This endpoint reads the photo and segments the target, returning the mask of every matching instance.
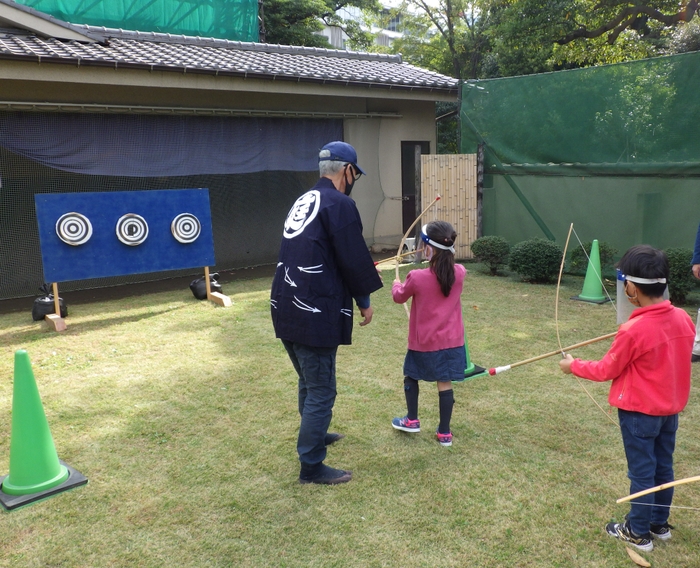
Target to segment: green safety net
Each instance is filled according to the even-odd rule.
[[[700,175],[700,51],[685,54],[612,65],[526,76],[469,82],[462,86],[462,150],[467,153],[475,151],[476,146],[483,138],[490,152],[485,163],[486,171],[531,172],[565,175]]]
[[[613,65],[535,75],[468,82],[463,85],[461,117],[462,153],[473,153],[483,144],[484,166],[482,234],[503,236],[512,244],[535,237],[548,238],[563,246],[571,222],[583,242],[597,239],[617,248],[619,257],[631,245],[645,243],[664,249],[672,247],[692,248],[700,219],[700,51],[684,54]]]
[[[27,6],[66,22],[115,28],[136,31],[165,33],[243,41],[256,42],[259,38],[258,15],[258,0],[112,0],[106,1],[72,0],[15,0],[20,4]]]

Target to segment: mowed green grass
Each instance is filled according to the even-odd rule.
[[[69,304],[68,330],[59,334],[30,319],[31,298],[25,312],[0,314],[0,473],[9,473],[13,363],[16,349],[27,349],[59,457],[87,476],[88,485],[14,511],[0,513],[0,566],[33,567],[402,567],[632,567],[623,545],[604,533],[605,522],[623,517],[628,507],[614,503],[630,488],[619,431],[591,401],[572,377],[560,374],[556,356],[491,377],[480,377],[454,386],[453,447],[442,448],[433,436],[438,420],[436,388],[424,384],[419,401],[423,432],[410,435],[391,429],[391,418],[405,414],[401,369],[406,346],[407,320],[403,308],[390,300],[393,267],[383,273],[386,287],[373,295],[375,314],[370,326],[355,329],[354,345],[338,349],[338,394],[331,428],[348,436],[329,449],[327,464],[354,470],[352,483],[335,487],[298,485],[296,378],[282,345],[274,337],[269,315],[270,278],[224,281],[224,291],[234,302],[228,309],[195,300],[187,288],[103,302]],[[557,349],[554,315],[555,285],[527,285],[512,275],[492,278],[471,263],[462,301],[471,360],[482,367],[502,366]],[[569,300],[581,291],[582,279],[564,275],[559,304],[559,327],[564,347],[616,330],[614,308]],[[699,567],[700,510],[673,509],[673,539],[645,555],[655,567]],[[676,454],[677,478],[700,474],[700,365],[695,365],[690,403],[682,415]],[[700,508],[700,483],[678,487],[674,504]],[[611,343],[607,340],[576,351],[575,355],[598,359]],[[607,410],[607,384],[585,383],[594,398]],[[694,318],[696,305],[686,306]]]

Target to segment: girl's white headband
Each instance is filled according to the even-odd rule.
[[[421,239],[426,243],[434,247],[444,250],[448,250],[454,254],[455,252],[454,246],[446,246],[442,244],[436,242],[430,239],[427,234],[427,224],[421,228]]]

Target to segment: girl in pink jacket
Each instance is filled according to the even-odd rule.
[[[395,303],[404,303],[412,298],[409,327],[408,348],[403,369],[407,415],[402,418],[393,418],[392,425],[395,429],[411,433],[420,432],[418,413],[419,381],[436,382],[438,387],[440,421],[436,434],[439,443],[444,446],[451,446],[453,437],[450,428],[450,423],[454,401],[451,381],[463,380],[466,361],[463,320],[460,299],[467,270],[461,265],[454,262],[454,244],[457,234],[448,222],[436,221],[423,226],[421,236],[430,259],[429,268],[409,271],[404,285],[398,280],[393,281],[392,296]]]

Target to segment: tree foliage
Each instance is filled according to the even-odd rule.
[[[700,49],[700,29],[697,4],[698,0],[687,0],[682,4],[668,0],[640,0],[633,4],[620,0],[406,0],[393,14],[400,13],[404,37],[394,43],[393,50],[401,53],[411,63],[462,79],[469,79],[521,75],[602,64],[614,63]]]
[[[342,18],[342,8],[355,7],[370,13],[377,12],[379,8],[378,0],[265,0],[263,10],[264,18],[265,42],[275,44],[330,48],[327,38],[319,34],[325,25],[341,27],[350,38],[351,42],[360,47],[367,46],[371,43],[371,35],[362,29],[360,23],[349,18]]]
[[[643,34],[647,31],[650,21],[656,21],[665,26],[674,26],[680,22],[690,21],[698,11],[698,0],[688,0],[684,5],[676,0],[638,0],[634,3],[624,0],[605,0],[586,6],[586,11],[572,12],[572,17],[576,27],[556,42],[563,45],[580,38],[592,39],[605,35],[607,43],[611,45],[615,43],[620,34],[626,30],[636,30]]]

